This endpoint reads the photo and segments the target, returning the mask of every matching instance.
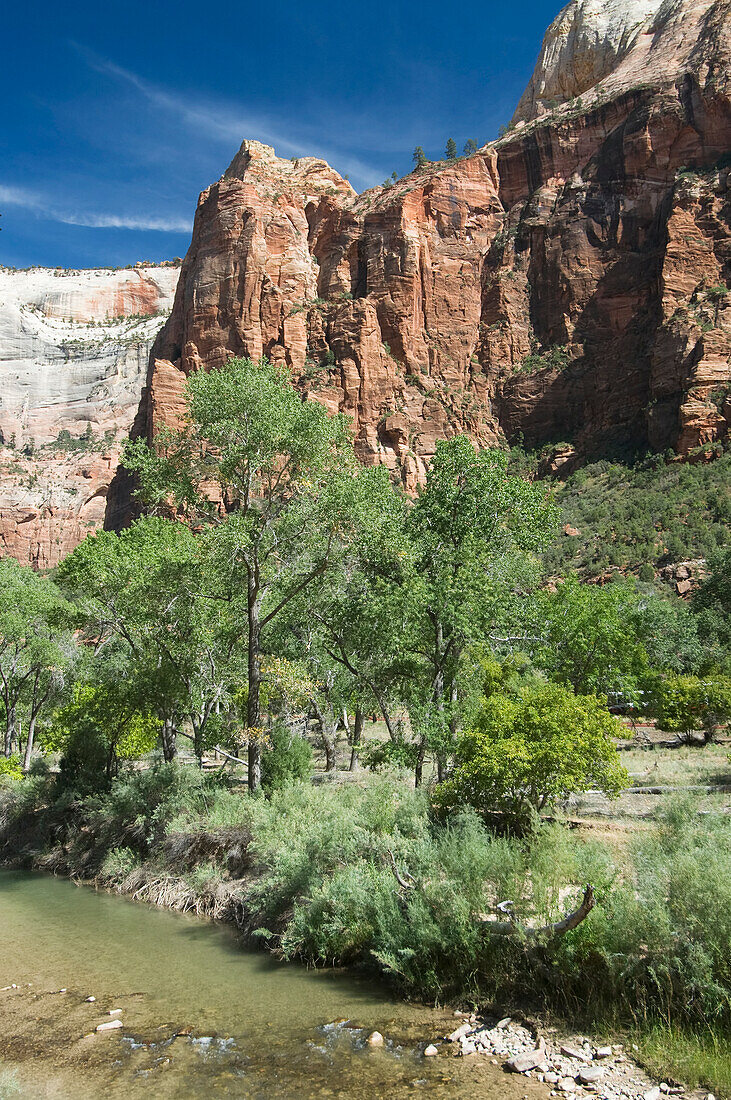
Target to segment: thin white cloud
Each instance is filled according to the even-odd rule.
[[[131,71],[94,53],[78,43],[72,42],[74,47],[94,70],[131,86],[154,106],[175,116],[202,139],[215,140],[231,149],[239,146],[244,138],[254,138],[274,147],[279,155],[299,157],[310,156],[321,156],[343,173],[353,176],[366,188],[380,181],[382,171],[352,155],[320,144],[315,140],[304,142],[302,138],[294,138],[282,132],[280,119],[245,113],[238,106],[223,102],[207,103],[198,99],[194,100],[152,84]]]
[[[19,207],[30,211],[39,216],[65,224],[94,228],[114,228],[134,230],[170,232],[190,232],[192,224],[190,218],[146,217],[72,212],[59,208],[50,200],[38,192],[20,187],[0,185],[0,204]]]

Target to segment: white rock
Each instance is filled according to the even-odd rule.
[[[523,119],[529,121],[538,116],[555,100],[562,102],[581,95],[613,72],[635,43],[643,25],[660,7],[663,0],[570,0],[553,21],[546,32],[534,72],[513,116],[513,122]]]
[[[111,1016],[116,1016],[121,1015],[123,1010],[118,1008],[114,1008],[116,1009],[111,1009],[108,1014]]]
[[[613,1051],[611,1046],[604,1046],[596,1049],[594,1057],[598,1059],[604,1059],[612,1057]]]
[[[99,1024],[96,1028],[97,1033],[122,1028],[123,1024],[120,1019],[116,1019]]]
[[[385,1041],[383,1036],[379,1031],[374,1031],[368,1036],[367,1041],[368,1045],[372,1047],[382,1047]]]
[[[85,1000],[86,1003],[94,1003],[96,1000],[95,996],[88,996]]]
[[[661,1091],[658,1087],[654,1087],[649,1090],[643,1093],[643,1100],[660,1100],[661,1096]]]
[[[565,1077],[560,1079],[557,1085],[557,1089],[565,1093],[572,1093],[576,1091],[577,1085],[573,1078],[569,1077]]]
[[[429,1044],[425,1049],[423,1053],[425,1057],[432,1057],[438,1055],[438,1048],[433,1044]]]

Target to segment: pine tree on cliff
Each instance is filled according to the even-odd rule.
[[[453,161],[457,159],[457,147],[454,139],[451,138],[446,142],[445,157],[448,161]]]
[[[465,143],[463,148],[463,152],[466,157],[472,156],[472,155],[477,152],[478,145],[474,139],[468,139]]]
[[[414,151],[413,156],[413,160],[416,167],[419,168],[423,166],[428,162],[422,146],[417,146]]]

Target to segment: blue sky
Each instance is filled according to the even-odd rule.
[[[9,266],[105,266],[185,254],[198,192],[222,174],[245,136],[274,145],[280,156],[320,155],[349,178],[358,191],[411,168],[412,148],[421,143],[429,156],[439,157],[449,136],[461,147],[471,136],[480,144],[496,136],[499,125],[508,121],[532,70],[546,28],[561,6],[560,0],[534,0],[521,4],[462,2],[438,5],[431,0],[376,0],[360,4],[317,0],[307,5],[289,0],[195,2],[165,0],[87,3],[37,1],[7,7],[3,21],[3,64],[0,68],[0,263]]]

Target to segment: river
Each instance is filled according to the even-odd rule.
[[[450,1010],[403,1004],[373,982],[343,971],[316,971],[277,962],[267,955],[242,949],[232,928],[149,907],[47,875],[0,871],[0,988],[0,1018],[0,1100],[6,1097],[192,1097],[301,1098],[326,1096],[372,1098],[424,1095],[431,1098],[474,1097],[509,1100],[546,1093],[533,1082],[507,1075],[486,1058],[455,1059],[445,1043],[437,1057],[424,1058],[424,1045],[448,1033],[457,1022]],[[365,1040],[374,1029],[385,1035],[385,1046],[373,1050]],[[124,1026],[97,1034],[96,1025],[119,1018]]]

